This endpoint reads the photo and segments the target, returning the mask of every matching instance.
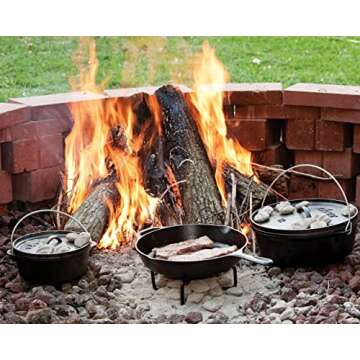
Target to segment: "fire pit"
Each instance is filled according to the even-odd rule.
[[[267,203],[307,198],[340,199],[335,185],[315,169],[305,173],[299,165],[305,163],[322,166],[335,175],[349,202],[360,205],[359,156],[358,88],[330,85],[298,84],[284,90],[280,84],[229,84],[226,71],[211,48],[205,45],[194,67],[194,84],[191,89],[181,85],[169,85],[147,88],[101,90],[94,86],[87,91],[27,98],[11,99],[9,103],[0,104],[1,184],[0,256],[0,322],[79,322],[156,323],[160,322],[301,323],[325,322],[358,323],[360,318],[359,237],[353,228],[354,245],[352,253],[343,254],[344,262],[321,267],[315,261],[314,268],[266,268],[237,261],[208,274],[212,278],[196,279],[184,287],[185,278],[171,279],[151,273],[153,288],[150,283],[150,273],[133,249],[139,232],[152,227],[197,226],[204,224],[232,229],[250,238],[246,253],[254,257],[258,250],[249,216],[261,206],[269,186],[283,170],[294,164],[298,167],[291,170],[270,190]],[[35,286],[21,279],[15,263],[5,255],[10,246],[10,234],[18,220],[29,211],[46,206],[71,213],[74,219],[65,222],[57,216],[42,215],[25,221],[19,228],[20,236],[54,229],[78,233],[82,231],[77,222],[82,223],[98,246],[89,259],[89,270],[81,279],[60,284]],[[178,302],[187,298],[186,305],[181,307]]]

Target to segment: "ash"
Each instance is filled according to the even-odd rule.
[[[180,305],[180,282],[157,275],[158,291],[152,289],[149,270],[145,268],[135,251],[131,250],[124,253],[96,250],[90,258],[88,273],[79,280],[64,284],[59,288],[47,285],[37,286],[24,282],[19,276],[15,262],[7,257],[6,250],[10,248],[9,237],[10,230],[14,224],[14,218],[21,216],[17,211],[1,218],[0,229],[0,323],[274,323],[278,324],[309,323],[360,323],[360,234],[357,235],[353,253],[347,257],[344,263],[320,268],[266,268],[241,261],[238,266],[238,287],[228,288],[233,283],[232,271],[213,278],[194,281],[187,285],[185,292],[187,299],[186,305]],[[35,222],[28,222],[19,232],[23,234],[40,230],[45,226]]]

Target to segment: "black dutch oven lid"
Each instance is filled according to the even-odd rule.
[[[9,256],[13,255],[36,256],[41,258],[62,256],[80,251],[93,243],[90,238],[88,242],[81,246],[76,246],[67,240],[66,235],[72,231],[58,230],[52,230],[29,234],[20,237],[14,240],[15,233],[22,221],[35,214],[49,212],[64,215],[72,219],[82,228],[84,232],[89,233],[86,229],[77,219],[66,213],[58,210],[50,209],[44,209],[31,212],[21,218],[14,227],[11,236],[11,248],[9,252]],[[65,249],[61,252],[39,253],[35,250],[40,246],[47,246],[50,241],[56,241],[58,245],[65,245]]]
[[[265,232],[289,234],[305,234],[303,233],[312,234],[319,233],[323,234],[346,229],[349,222],[349,216],[341,213],[347,206],[345,202],[337,200],[323,199],[302,199],[289,201],[291,205],[295,207],[294,213],[283,215],[278,211],[274,210],[268,220],[264,222],[256,222],[254,219],[256,215],[261,209],[259,209],[252,213],[251,218],[251,222],[255,229],[259,229]],[[304,220],[310,216],[314,217],[326,214],[331,220],[328,226],[323,228],[298,230],[292,229],[292,225],[296,222]],[[306,207],[296,208],[296,205],[306,201],[309,203]],[[350,218],[350,220],[354,219],[358,214],[358,209],[354,208],[354,212]],[[275,209],[275,207],[278,203],[268,205]]]
[[[344,201],[324,199],[303,199],[289,201],[296,209],[288,215],[283,215],[274,208],[278,203],[269,205],[274,209],[271,215],[268,220],[263,222],[255,221],[255,217],[261,210],[261,208],[251,213],[250,219],[251,223],[255,230],[271,233],[294,235],[314,235],[319,236],[341,231],[348,233],[352,232],[352,220],[356,218],[358,214],[358,209],[349,203],[345,193],[337,179],[328,171],[316,165],[310,164],[298,164],[287,169],[280,173],[269,186],[264,196],[262,203],[263,208],[267,196],[271,189],[278,179],[294,169],[306,167],[322,171],[329,177],[325,180],[333,180],[337,186],[344,200]],[[292,228],[292,224],[298,221],[302,221],[306,218],[314,218],[323,215],[331,219],[326,227],[317,228],[313,229],[309,228],[298,230]],[[309,202],[303,206],[296,207],[296,205],[304,201]],[[347,209],[347,213],[341,213]]]

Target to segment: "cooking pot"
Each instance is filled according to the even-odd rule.
[[[292,167],[279,174],[270,185],[265,194],[262,203],[262,207],[251,214],[250,220],[260,252],[261,256],[272,258],[276,266],[314,266],[340,262],[352,251],[355,237],[358,213],[358,209],[353,207],[354,212],[350,215],[350,205],[343,189],[335,177],[325,169],[311,164],[300,164]],[[281,176],[298,167],[308,167],[320,170],[327,174],[337,185],[345,201],[315,198],[290,200],[290,204],[298,209],[289,215],[282,215],[275,210],[269,220],[261,223],[254,219],[264,205],[267,196],[272,187]],[[292,229],[290,225],[296,221],[325,214],[331,221],[327,227],[309,229]],[[345,216],[342,212],[347,207],[348,212]],[[308,201],[309,205],[301,206],[304,201]],[[278,203],[270,204],[273,209]]]
[[[38,244],[53,240],[60,242],[65,242],[66,235],[71,231],[59,230],[53,230],[27,234],[14,240],[15,233],[22,221],[35,214],[48,212],[57,213],[68,217],[72,219],[87,233],[86,228],[75,218],[64,212],[52,209],[43,209],[29,213],[21,218],[14,227],[11,236],[11,248],[7,254],[16,261],[20,275],[23,279],[33,283],[38,283],[59,284],[77,279],[87,272],[89,253],[94,244],[91,240],[79,248],[74,248],[63,253],[49,254],[34,253],[33,250]]]

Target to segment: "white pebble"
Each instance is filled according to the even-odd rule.
[[[317,221],[312,222],[310,226],[311,229],[315,229],[327,227],[327,223],[325,221],[319,220],[315,220]]]
[[[308,218],[304,219],[297,221],[292,224],[291,225],[291,229],[294,230],[307,230],[310,225],[312,221],[312,219],[311,218]]]
[[[262,209],[260,209],[255,216],[254,219],[256,222],[261,223],[265,222],[269,220],[270,216],[267,212],[263,211],[260,210]]]
[[[74,245],[79,248],[84,246],[90,242],[90,235],[87,233],[81,233],[74,241]]]
[[[331,222],[331,218],[326,214],[319,214],[315,215],[315,221],[321,221],[326,223],[326,225],[329,225]]]
[[[275,209],[282,215],[287,215],[293,213],[295,210],[295,208],[291,205],[289,201],[283,201],[276,205]]]
[[[260,209],[261,212],[265,212],[269,214],[270,215],[272,214],[274,210],[271,206],[268,205]]]
[[[67,242],[73,243],[75,239],[80,235],[78,234],[73,232],[71,233],[66,234],[66,239],[69,241]]]
[[[341,214],[344,216],[349,216],[349,212],[350,212],[350,216],[356,215],[355,214],[357,210],[358,209],[354,206],[355,205],[349,204],[349,206],[342,207],[344,208],[341,210]]]
[[[53,246],[45,245],[39,245],[38,247],[34,249],[36,254],[51,254],[53,253],[54,247]]]
[[[301,201],[301,202],[296,204],[295,207],[296,209],[300,209],[300,208],[309,206],[310,204],[310,202],[305,200],[306,201]]]

